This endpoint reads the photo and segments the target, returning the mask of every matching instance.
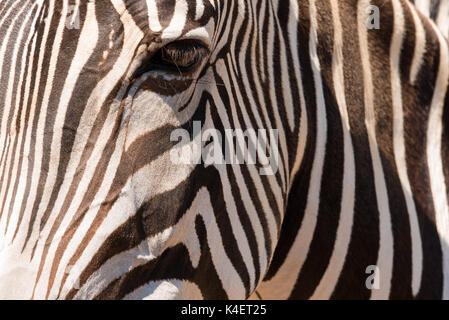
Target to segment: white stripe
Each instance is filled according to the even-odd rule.
[[[267,225],[271,241],[271,249],[274,250],[275,244],[274,239],[277,239],[277,228],[272,209],[267,199],[268,198],[264,188],[256,188],[257,196],[261,203],[263,212],[258,213],[265,215]],[[225,68],[219,68],[218,72],[228,88],[233,83],[237,82],[236,76],[231,69],[229,73],[219,72]],[[249,174],[255,186],[259,186],[263,185],[260,175],[255,166],[247,166]],[[226,128],[230,128],[231,127],[227,112],[224,112],[226,108],[218,108],[218,112],[221,120]],[[271,189],[273,193],[279,195],[280,189],[273,176],[266,176],[270,184]],[[241,126],[236,115],[236,105],[231,99],[231,111],[234,123],[235,123],[235,129],[241,128]],[[249,215],[257,215],[251,199],[250,203],[245,204],[245,208],[247,208]],[[242,107],[242,111],[246,128],[250,123],[249,116],[246,109]],[[233,168],[237,178],[239,179],[243,179],[239,165],[235,165]],[[242,97],[240,92],[236,90],[237,94],[237,105],[243,105]],[[215,97],[220,97],[217,91],[211,94]],[[221,99],[217,102],[216,100],[217,105],[224,105]],[[267,261],[262,261],[261,266],[266,265]],[[245,195],[248,191],[246,185],[241,185],[246,188]],[[282,211],[282,205],[277,209]],[[261,240],[264,245],[263,238],[263,236]],[[257,224],[253,224],[253,226],[257,226]],[[231,79],[228,78],[230,74]],[[249,199],[249,193],[247,195]]]
[[[35,134],[36,139],[35,144],[34,165],[32,171],[32,179],[31,186],[36,186],[41,174],[41,167],[43,155],[44,139],[44,131],[47,115],[47,110],[51,93],[53,88],[53,80],[56,72],[56,68],[66,20],[65,16],[61,15],[54,37],[55,37],[51,52],[51,56],[49,62],[48,73],[45,85],[44,95],[42,96],[41,111],[38,116],[38,125]],[[45,183],[47,187],[43,189],[48,191],[42,195],[42,199],[35,199],[37,188],[31,187],[32,192],[30,194],[26,206],[26,211],[31,211],[35,201],[39,201],[41,205],[45,202],[45,199],[49,200],[51,188],[48,189],[48,183],[54,182],[56,177],[56,173],[49,173]],[[33,231],[29,243],[32,247],[35,243],[31,240],[38,238],[38,234],[40,227],[39,219],[43,213],[44,206],[39,206],[38,213],[33,227]],[[32,106],[36,105],[38,97],[38,91],[35,89]],[[67,1],[65,0],[62,6],[62,12],[67,12]],[[50,28],[50,15],[46,22],[46,27]],[[48,36],[48,30],[46,29],[44,36],[45,40]],[[40,85],[40,79],[36,79],[36,85]],[[43,61],[44,60],[39,60],[39,67]],[[53,9],[53,5],[51,5],[52,11]]]
[[[410,10],[411,11],[415,27],[415,45],[413,58],[411,67],[410,76],[410,82],[412,85],[415,84],[417,77],[422,66],[425,50],[426,52],[426,35],[421,20],[416,11],[407,0],[406,3]]]
[[[3,36],[2,43],[0,49],[0,70],[3,70],[4,66],[4,59],[6,56],[5,52],[6,52],[7,45],[9,41],[8,40],[14,26],[14,21],[10,22],[7,30],[5,35]],[[17,6],[24,3],[22,3],[18,1],[14,1],[14,4],[10,6],[9,7],[6,12],[4,12],[2,16],[0,18],[0,25],[3,29],[6,18],[10,16],[10,14],[12,10],[16,9],[16,5]],[[5,115],[5,111],[10,111],[9,108],[0,108],[0,112],[2,113],[2,119],[7,118],[9,116]],[[5,131],[3,121],[0,127],[1,132]],[[19,9],[19,13],[23,10],[25,6],[21,9]],[[0,164],[2,160],[0,157]],[[0,155],[1,157],[1,152]]]
[[[439,4],[438,15],[436,20],[439,28],[443,35],[447,37],[449,36],[449,0],[439,0]]]
[[[439,68],[430,110],[427,135],[427,159],[429,168],[431,189],[434,202],[436,225],[441,243],[442,250],[443,276],[444,280],[443,287],[443,299],[449,299],[449,215],[445,179],[441,154],[441,149],[443,129],[443,110],[445,106],[444,101],[446,95],[449,82],[449,59],[448,46],[446,41],[437,29],[432,22],[432,25],[438,38],[440,46]]]
[[[423,256],[421,238],[417,214],[408,175],[407,168],[405,144],[404,131],[404,121],[401,80],[400,59],[404,34],[405,23],[401,3],[397,0],[393,0],[394,22],[394,27],[392,41],[390,49],[391,85],[392,91],[393,113],[393,143],[396,166],[403,191],[409,218],[412,249],[412,291],[413,295],[417,294],[421,284]]]
[[[18,188],[16,196],[14,200],[14,206],[11,211],[17,214],[22,204],[23,198],[25,195],[26,183],[26,179],[23,177],[28,177],[28,161],[24,160],[26,161],[22,161],[22,165],[16,173],[19,177],[14,176],[11,181],[19,180]],[[28,72],[26,76],[25,91],[23,101],[28,101],[30,93],[31,86],[32,72],[32,68],[28,67]],[[18,141],[23,141],[24,135],[30,126],[21,125],[19,134]],[[28,159],[29,155],[29,145],[24,143],[23,155],[23,159]],[[29,52],[35,52],[37,40],[35,35],[31,45],[31,49]],[[18,224],[28,225],[27,215],[25,213]],[[30,55],[30,59],[26,62],[30,66],[34,65],[34,55]],[[20,231],[15,241],[16,246],[21,248],[24,244],[19,244],[17,243],[20,236]],[[22,113],[21,123],[24,124],[26,120],[25,118],[26,112]],[[24,56],[24,60],[26,55],[28,51]]]
[[[277,238],[276,229],[276,224],[273,215],[272,209],[270,208],[264,188],[256,188],[257,196],[261,201],[263,212],[258,213],[251,198],[247,185],[242,174],[240,165],[234,165],[232,168],[236,177],[237,182],[247,214],[251,221],[252,226],[254,229],[258,246],[260,266],[262,270],[266,269],[269,258],[265,248],[265,237],[268,236],[272,239]],[[237,91],[237,104],[232,101],[230,107],[235,129],[242,128],[237,116],[236,106],[242,104],[242,100],[241,93]],[[260,176],[256,167],[251,165],[247,167],[251,178],[256,186],[262,184]],[[231,70],[229,74],[225,73],[220,74],[224,83],[228,86],[232,83],[236,83],[236,76]],[[221,120],[226,128],[230,127],[228,115],[223,108],[219,108],[219,115]],[[261,222],[257,215],[265,215],[267,226],[270,234],[265,236],[263,233]],[[249,115],[244,107],[242,110],[244,121],[244,125],[246,128],[250,124]],[[280,188],[273,184],[272,188],[275,194]],[[216,102],[218,106],[224,104],[221,100]],[[273,176],[267,176],[267,179],[272,180]],[[272,242],[272,248],[274,251],[274,243]],[[219,97],[218,92],[214,96]],[[227,181],[227,179],[222,181]]]
[[[147,3],[148,15],[149,26],[152,32],[158,32],[162,30],[159,19],[159,14],[155,0],[146,0]]]
[[[12,195],[14,188],[13,183],[17,181],[17,174],[20,174],[17,169],[19,163],[17,154],[20,149],[20,143],[22,140],[26,112],[22,110],[21,115],[19,132],[16,132],[17,128],[16,129],[17,114],[20,110],[21,90],[18,89],[23,87],[25,67],[27,66],[28,61],[26,61],[28,55],[29,43],[34,33],[30,32],[26,35],[24,34],[25,28],[30,22],[32,26],[34,26],[39,15],[37,10],[32,21],[30,21],[32,10],[38,6],[34,6],[30,8],[27,17],[23,22],[19,33],[17,36],[17,41],[14,54],[12,71],[16,71],[16,57],[22,41],[22,37],[27,37],[23,44],[26,48],[22,54],[20,76],[16,91],[15,104],[14,109],[16,111],[12,120],[10,129],[12,138],[11,146],[17,143],[16,155],[9,151],[6,170],[5,173],[8,174],[11,165],[13,165],[12,172],[10,179],[11,183],[8,191],[6,199],[1,198],[0,204],[6,204],[3,210],[4,216],[8,211],[9,213],[11,202],[14,202],[17,206],[22,200],[20,189],[17,190],[14,200],[12,199]],[[6,237],[11,239],[16,228],[16,224],[21,222],[18,221],[19,215],[15,213],[18,211],[12,210],[12,215],[9,224],[12,228],[8,228]],[[29,89],[29,78],[26,78],[26,89]],[[30,75],[31,65],[28,65],[28,73]],[[15,162],[11,164],[11,157],[14,157]],[[10,77],[14,78],[14,73],[10,73]],[[19,187],[23,187],[24,190],[24,183],[21,183]],[[35,37],[34,42],[37,41]],[[23,102],[28,101],[24,99]]]
[[[214,215],[212,214],[213,210],[209,192],[203,187],[199,192],[199,199],[198,210],[202,216],[206,227],[208,244],[211,251],[211,256],[218,275],[227,294],[230,299],[241,299],[245,298],[245,289],[240,277],[231,262],[224,249],[220,231]]]
[[[332,68],[333,74],[334,89],[342,120],[344,151],[344,167],[342,189],[341,209],[334,247],[329,263],[324,274],[311,299],[330,299],[339,279],[340,273],[343,268],[351,239],[351,234],[353,223],[355,196],[355,164],[354,153],[350,131],[350,126],[346,102],[343,69],[344,65],[342,49],[343,45],[342,32],[342,28],[337,0],[331,0],[331,4],[334,29],[334,47]]]
[[[37,63],[37,67],[36,76],[32,93],[33,94],[29,112],[30,116],[27,123],[31,124],[34,123],[35,113],[38,96],[38,91],[43,80],[38,77],[42,75],[42,70],[44,55],[46,51],[48,37],[51,24],[48,18],[43,21],[45,21],[45,26],[41,44],[40,43],[39,55]],[[33,200],[37,192],[37,188],[31,188],[29,194],[27,195],[28,199],[24,208],[25,214],[22,220],[24,221],[24,225],[28,225],[32,212],[30,208],[27,210],[26,206],[29,206],[33,204]],[[25,127],[26,133],[24,147],[24,155],[29,157],[31,146],[31,137],[33,130],[33,125],[29,125],[26,129]],[[50,2],[47,13],[49,17],[53,16],[54,8],[54,2]],[[24,161],[26,164],[26,170],[21,171],[22,177],[28,177],[28,171],[34,169],[32,168],[28,168],[28,161]],[[37,185],[38,174],[32,174],[32,177],[30,185],[33,186]],[[23,233],[19,236],[24,243],[26,236],[27,235]],[[36,153],[35,157],[36,161],[40,161],[41,159]],[[16,241],[16,246],[24,246]],[[45,113],[45,111],[41,111],[38,116]],[[26,254],[32,252],[23,252]],[[34,168],[40,168],[40,163],[39,166]],[[43,110],[45,110],[45,106],[43,106]]]
[[[364,81],[365,121],[367,129],[370,150],[374,174],[375,190],[379,213],[379,219],[380,243],[378,255],[377,265],[380,269],[380,289],[372,291],[371,299],[386,299],[389,297],[393,265],[393,241],[389,203],[384,174],[378,147],[376,136],[376,122],[374,106],[373,84],[369,52],[367,29],[365,23],[368,17],[365,10],[370,4],[370,0],[360,0],[358,3],[358,18],[359,40],[361,55]]]
[[[165,248],[165,243],[173,233],[173,228],[171,227],[153,237],[144,240],[137,246],[131,249],[121,252],[107,260],[100,268],[90,275],[87,281],[80,289],[75,296],[74,299],[78,299],[87,300],[94,299],[96,295],[100,294],[110,283],[136,268],[148,263],[156,258],[162,253]],[[76,276],[78,277],[81,272],[78,270],[70,270],[71,272],[75,271],[77,272]],[[71,280],[77,280],[75,276]],[[76,283],[71,284],[75,285]]]
[[[204,0],[196,0],[196,7],[195,20],[199,20],[203,16],[205,8],[203,1]]]
[[[301,227],[292,245],[284,262],[275,275],[271,280],[264,282],[259,291],[263,297],[268,296],[278,299],[284,299],[288,298],[296,283],[297,278],[307,257],[317,222],[323,169],[327,136],[327,127],[325,103],[322,80],[320,70],[320,64],[317,53],[317,26],[315,1],[310,1],[310,19],[309,52],[315,85],[316,103],[317,121],[316,125],[317,131],[316,145],[306,208]]]
[[[250,291],[252,290],[255,282],[255,268],[251,258],[252,254],[250,248],[247,236],[243,228],[243,224],[238,214],[239,210],[237,209],[227,171],[227,164],[222,165],[215,165],[220,175],[220,182],[222,180],[223,196],[230,222],[233,235],[229,235],[230,237],[234,236],[236,240],[239,252],[240,252],[249,275]],[[204,125],[204,128],[213,128],[214,124],[210,112],[210,104],[207,105],[206,117]],[[240,165],[233,165],[232,168],[236,171],[240,171]],[[246,186],[243,180],[241,191]],[[240,128],[238,123],[234,123],[236,124],[235,128],[238,129]],[[255,211],[248,215],[254,217]],[[227,119],[221,122],[226,125]],[[263,245],[263,238],[259,239]],[[240,175],[235,172],[236,178]],[[248,196],[247,200],[252,201]],[[245,212],[240,212],[243,214],[248,214]]]
[[[171,21],[168,27],[163,31],[162,38],[166,41],[170,41],[176,39],[182,35],[182,32],[186,23],[188,10],[188,5],[186,0],[177,0],[175,6],[174,13]]]
[[[83,270],[90,263],[92,258],[103,244],[107,237],[130,218],[135,215],[137,210],[146,201],[151,201],[151,198],[163,193],[172,190],[185,181],[192,171],[191,167],[183,165],[179,165],[169,170],[166,164],[171,164],[170,157],[170,150],[166,152],[149,164],[148,164],[128,178],[126,184],[120,191],[120,195],[108,212],[89,242],[81,245],[82,241],[100,210],[104,201],[109,193],[110,187],[115,177],[120,160],[119,154],[121,153],[126,135],[125,129],[118,139],[115,150],[107,169],[105,177],[99,190],[88,211],[68,244],[60,263],[59,267],[59,271],[63,270],[78,247],[83,248],[82,254],[75,265],[78,270]],[[59,272],[58,276],[53,285],[55,292],[61,277]],[[64,294],[68,293],[70,283],[66,282],[64,286]],[[55,238],[58,238],[59,231]]]
[[[169,300],[173,299],[180,300],[198,300],[203,299],[202,293],[196,284],[186,280],[172,279],[166,279],[168,280],[152,281],[138,288],[131,293],[125,296],[122,300]]]
[[[59,163],[64,121],[70,99],[79,76],[82,69],[92,54],[98,39],[98,27],[95,21],[95,4],[89,2],[87,12],[86,21],[91,23],[86,23],[83,27],[80,38],[79,43],[85,43],[85,46],[79,46],[72,61],[61,95],[60,103],[57,109],[53,130],[53,135],[49,162],[53,164]],[[50,165],[44,188],[45,192],[40,200],[38,219],[41,218],[48,206],[53,187],[56,183],[58,166],[54,165]],[[65,17],[60,20],[57,32],[57,40],[52,50],[53,63],[50,66],[49,78],[53,78],[56,71],[56,65],[59,55],[63,32],[65,25]],[[44,143],[45,116],[43,120],[39,124],[37,137],[42,137],[40,152],[42,155]],[[45,97],[43,101],[43,107],[48,105],[52,89],[52,85],[48,85]],[[35,223],[33,233],[40,233],[40,223]],[[41,233],[39,236],[39,241],[46,242],[47,236]],[[42,273],[39,283],[46,282],[46,275]],[[67,12],[67,1],[64,1],[62,12]],[[49,232],[52,224],[49,218],[46,225]],[[38,170],[34,169],[34,173],[40,174],[40,166]],[[41,255],[36,252],[35,257]]]
[[[283,191],[287,191],[287,173],[289,173],[289,156],[285,131],[279,112],[279,106],[276,94],[277,85],[274,81],[274,77],[269,77],[270,82],[269,89],[270,104],[269,105],[274,116],[275,124],[274,128],[272,123],[268,129],[277,129],[279,133],[279,143],[284,161],[279,161],[279,175],[281,178]],[[267,46],[265,55],[268,61],[268,74],[273,75],[277,72],[281,72],[282,76],[282,70],[274,70],[274,63],[272,55],[275,49],[274,47],[275,41],[275,32],[278,28],[274,24],[273,8],[268,10],[269,14],[268,21],[269,21],[267,41]],[[263,112],[268,124],[268,114],[267,112],[268,108],[263,108]],[[287,85],[284,81],[282,87]],[[270,0],[269,5],[273,4]],[[281,159],[280,154],[278,159]]]
[[[21,21],[17,21],[20,17],[29,6],[23,6],[19,10],[10,24],[2,40],[2,44],[0,48],[0,62],[1,72],[3,72],[5,67],[4,64],[4,58],[8,57],[7,61],[10,65],[9,75],[4,75],[8,80],[8,85],[4,99],[3,103],[8,108],[2,107],[3,115],[0,126],[0,141],[1,145],[6,145],[6,143],[11,143],[10,134],[7,127],[8,122],[14,116],[10,113],[15,110],[11,105],[13,94],[14,75],[15,69],[15,64],[19,43],[15,43],[15,49],[12,57],[6,56],[6,51],[11,42],[11,37],[15,38],[17,35],[12,33]],[[4,167],[7,166],[7,159],[3,157],[0,161],[0,173],[4,171]],[[4,148],[0,153],[0,157],[5,156],[8,149],[10,148]],[[4,182],[1,187],[3,193],[6,185]]]
[[[302,162],[307,141],[308,124],[307,117],[307,112],[301,73],[301,66],[298,55],[298,48],[292,44],[290,48],[293,59],[293,65],[298,67],[294,67],[296,80],[298,85],[300,101],[292,101],[292,104],[297,107],[298,102],[300,106],[300,121],[298,131],[298,143],[295,160],[289,178],[289,186],[288,193],[290,191],[294,178],[298,171]],[[290,11],[294,13],[289,15],[289,22],[288,26],[290,43],[293,44],[298,42],[297,37],[298,29],[299,11],[298,2],[295,0],[290,0]]]
[[[429,17],[430,13],[430,1],[432,0],[416,0],[415,3],[415,5],[425,16]]]

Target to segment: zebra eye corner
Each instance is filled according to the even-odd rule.
[[[177,40],[172,42],[171,42],[161,48],[148,58],[136,72],[134,77],[138,77],[145,73],[152,71],[163,71],[175,74],[176,75],[184,75],[192,72],[196,70],[198,66],[200,66],[209,53],[209,49],[199,41],[193,40]]]

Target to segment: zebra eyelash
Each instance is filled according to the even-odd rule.
[[[133,74],[132,79],[136,79],[148,72],[155,71],[161,71],[183,76],[184,76],[193,72],[209,54],[209,51],[206,46],[199,42],[194,40],[179,40],[170,43],[161,48],[153,54],[143,59],[140,66]]]

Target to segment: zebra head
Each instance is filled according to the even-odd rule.
[[[300,89],[295,81],[299,71],[297,49],[287,43],[297,37],[297,0],[280,6],[279,1],[165,0],[56,1],[4,0],[0,2],[1,131],[0,140],[1,166],[0,296],[23,298],[244,298],[249,296],[263,277],[274,251],[285,209],[291,178],[298,168],[304,142],[299,139],[300,127]],[[257,147],[258,155],[250,154],[241,164],[234,156],[231,140],[238,148],[238,141]],[[228,151],[231,158],[224,159]]]
[[[0,297],[15,298],[105,299],[176,298],[246,298],[254,294],[266,298],[449,298],[448,122],[449,46],[447,40],[447,1],[361,0],[101,0],[0,0]],[[366,270],[381,270],[375,277],[381,285],[375,290],[368,286]],[[371,22],[370,10],[382,14],[382,27]]]

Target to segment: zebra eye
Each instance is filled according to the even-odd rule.
[[[206,47],[197,41],[189,40],[179,40],[168,44],[160,49],[146,61],[143,62],[141,67],[136,72],[134,76],[137,77],[149,71],[166,71],[178,74],[182,74],[191,71],[200,64],[201,61],[208,55],[209,51]]]
[[[173,42],[160,49],[158,53],[153,57],[153,61],[168,66],[173,66],[180,69],[181,71],[190,69],[197,65],[207,53],[207,49],[202,45],[196,41],[186,40],[180,40],[182,41]]]

